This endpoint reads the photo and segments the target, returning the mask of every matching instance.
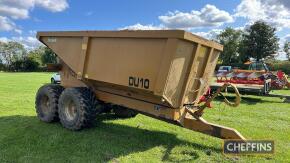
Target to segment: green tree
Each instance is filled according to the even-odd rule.
[[[243,39],[242,40],[239,46],[239,51],[238,49],[239,53],[239,56],[238,61],[239,59],[240,63],[243,63],[250,60],[251,56],[247,55],[248,53],[246,51],[245,45]]]
[[[284,52],[285,52],[288,59],[290,62],[290,42],[288,41],[286,41],[284,45]]]
[[[44,47],[44,53],[41,57],[42,64],[44,65],[48,63],[57,63],[57,61],[56,54],[50,49],[46,47]]]
[[[27,52],[23,45],[17,42],[10,41],[12,42],[5,43],[1,43],[0,49],[0,53],[2,58],[3,63],[9,68],[13,62],[17,61],[18,60],[22,60],[27,56]]]
[[[274,28],[262,21],[257,21],[247,29],[244,35],[243,42],[242,50],[244,54],[241,54],[244,56],[250,58],[250,57],[254,58],[258,61],[264,58],[271,57],[273,57],[273,54],[277,53],[277,52],[279,48],[278,42],[279,40],[277,36],[275,35],[276,29]]]
[[[228,27],[222,32],[218,35],[217,34],[217,38],[218,42],[224,46],[224,49],[220,56],[220,59],[224,65],[225,64],[235,63],[239,62],[239,47],[241,43],[242,39],[242,31],[240,30],[236,30]]]
[[[36,71],[38,69],[39,65],[40,64],[32,59],[32,58],[27,57],[22,60],[18,60],[12,63],[11,66],[10,70],[17,71],[22,71],[27,72]]]
[[[28,53],[28,57],[35,61],[40,65],[44,65],[42,62],[42,56],[43,56],[45,52],[45,48],[44,46],[40,46],[32,50]]]

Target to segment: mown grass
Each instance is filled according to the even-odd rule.
[[[197,161],[198,162],[262,162],[266,161],[277,162],[290,162],[290,104],[278,98],[261,97],[253,96],[244,96],[242,103],[238,108],[229,108],[217,100],[214,103],[215,108],[207,110],[204,117],[208,121],[235,128],[243,134],[247,139],[271,139],[275,140],[276,146],[276,153],[272,156],[226,156],[222,154],[221,144],[222,140],[198,133],[141,115],[130,119],[118,119],[112,115],[99,115],[94,128],[85,130],[78,132],[73,132],[63,128],[59,123],[46,124],[40,121],[36,118],[34,107],[34,100],[37,89],[43,84],[49,81],[51,73],[0,73],[0,162],[108,162],[159,162],[163,161],[170,162],[182,161],[189,162]],[[277,91],[284,94],[290,94],[290,90]]]

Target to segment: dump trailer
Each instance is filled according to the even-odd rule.
[[[59,58],[57,64],[50,64],[47,68],[61,72],[61,85],[44,85],[38,91],[36,97],[36,111],[40,120],[47,122],[60,121],[64,127],[73,130],[79,130],[93,124],[97,114],[112,112],[119,116],[126,117],[132,117],[139,113],[153,117],[188,129],[224,139],[245,139],[239,132],[234,129],[210,123],[206,121],[201,117],[207,105],[217,94],[213,95],[205,101],[204,105],[200,105],[200,99],[206,92],[220,53],[223,49],[222,45],[202,38],[181,30],[132,31],[126,30],[122,31],[84,31],[38,32],[37,37],[40,41],[55,52]],[[235,101],[239,101],[239,95]]]

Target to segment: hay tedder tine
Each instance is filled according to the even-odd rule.
[[[223,126],[207,122],[207,121],[200,117],[199,119],[196,119],[191,116],[192,115],[187,114],[182,123],[183,127],[187,128],[188,129],[212,136],[223,139],[233,139],[246,140],[237,130]]]

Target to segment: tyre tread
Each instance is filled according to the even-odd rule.
[[[100,105],[96,97],[95,93],[88,88],[84,87],[75,87],[73,88],[67,88],[63,93],[61,96],[65,96],[67,93],[76,96],[78,100],[79,99],[80,106],[79,110],[80,108],[79,120],[72,126],[67,125],[65,121],[64,121],[62,117],[60,117],[61,122],[63,125],[65,127],[72,130],[79,130],[84,128],[88,128],[92,126],[94,121],[95,121],[97,115],[100,111]]]
[[[58,114],[58,100],[61,94],[64,89],[61,85],[51,84],[46,84],[39,88],[38,93],[37,91],[35,103],[37,116],[38,116],[40,120],[47,122],[54,122],[59,121]],[[52,107],[54,111],[52,115],[51,115],[45,120],[40,116],[41,114],[40,106],[39,105],[40,95],[46,92],[51,95],[51,99],[49,99],[53,102],[51,102],[52,106],[50,107]]]

